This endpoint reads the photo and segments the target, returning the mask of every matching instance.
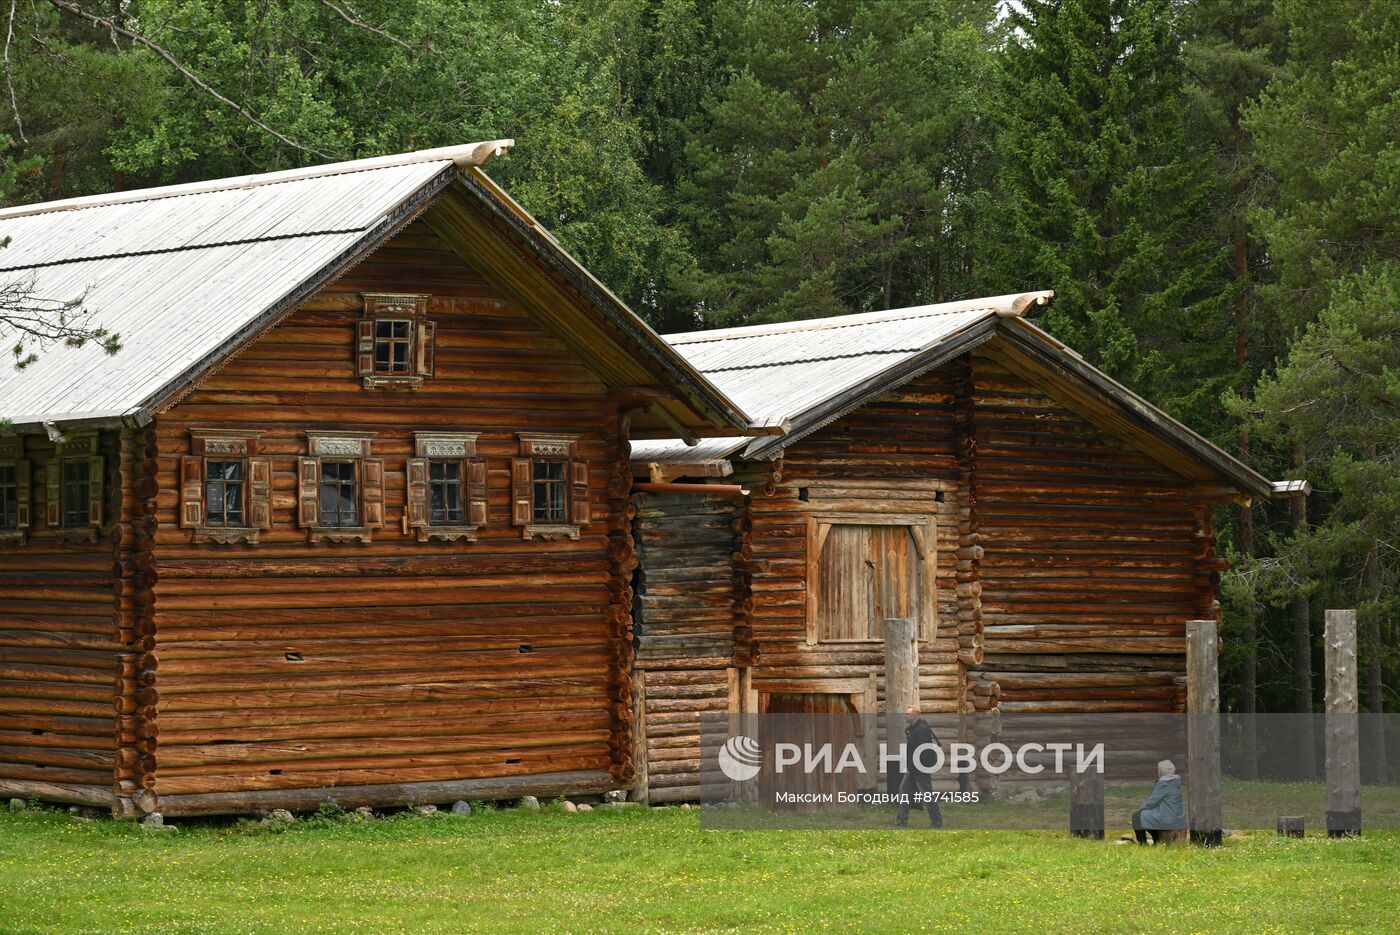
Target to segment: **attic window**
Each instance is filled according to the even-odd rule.
[[[402,388],[413,389],[420,387],[424,379],[434,375],[435,347],[435,324],[427,319],[427,296],[414,294],[364,294],[363,319],[357,325],[356,357],[357,371],[366,389]]]

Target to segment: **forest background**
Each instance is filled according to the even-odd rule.
[[[1368,711],[1396,710],[1400,549],[1400,4],[1389,0],[227,0],[13,0],[2,4],[4,89],[0,89],[0,200],[12,204],[242,174],[511,136],[518,147],[490,171],[589,268],[662,332],[832,315],[1046,288],[1058,294],[1038,322],[1103,369],[1270,477],[1309,479],[1310,498],[1222,510],[1226,705],[1234,711],[1316,710],[1322,608],[1357,607],[1362,625],[1362,703]],[[0,286],[0,317],[39,310],[60,316],[73,297],[27,295],[21,282]],[[37,349],[32,340],[16,348],[17,365]]]

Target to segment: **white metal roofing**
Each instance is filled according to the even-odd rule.
[[[110,357],[94,346],[75,348],[57,344],[43,350],[39,360],[22,371],[0,360],[0,417],[19,424],[132,417],[195,365],[219,349],[384,224],[396,208],[454,165],[479,165],[509,147],[511,141],[496,141],[282,172],[19,207],[0,211],[0,235],[11,238],[10,247],[0,251],[0,283],[32,283],[34,296],[61,302],[81,297],[91,322],[121,335],[122,351]],[[0,326],[0,346],[14,342]]]
[[[836,396],[1009,306],[1012,296],[760,326],[667,335],[667,339],[698,369],[752,417],[756,426],[780,426],[821,401]]]

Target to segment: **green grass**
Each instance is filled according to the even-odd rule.
[[[76,822],[55,809],[0,815],[0,931],[8,933],[187,933],[702,932],[1201,932],[1394,931],[1400,916],[1400,832],[1373,832],[1358,840],[1282,839],[1264,832],[1229,840],[1222,849],[1144,848],[1074,840],[1052,832],[808,831],[702,831],[694,811],[621,809],[569,814],[548,806],[538,812],[508,810],[426,819],[403,816],[366,823],[306,820],[279,834],[240,825],[188,824],[179,833],[156,835],[114,821]]]

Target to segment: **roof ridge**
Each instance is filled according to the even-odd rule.
[[[452,162],[460,167],[484,165],[496,156],[503,154],[514,146],[514,139],[500,139],[327,164],[173,185],[79,197],[0,209],[0,220],[43,214],[148,201],[221,191],[252,188],[266,185],[432,162]]]
[[[870,324],[976,311],[992,312],[1002,316],[1019,315],[1032,304],[1042,304],[1053,292],[1026,292],[893,309],[793,321],[674,333],[663,336],[672,344],[690,344],[853,327]]]

